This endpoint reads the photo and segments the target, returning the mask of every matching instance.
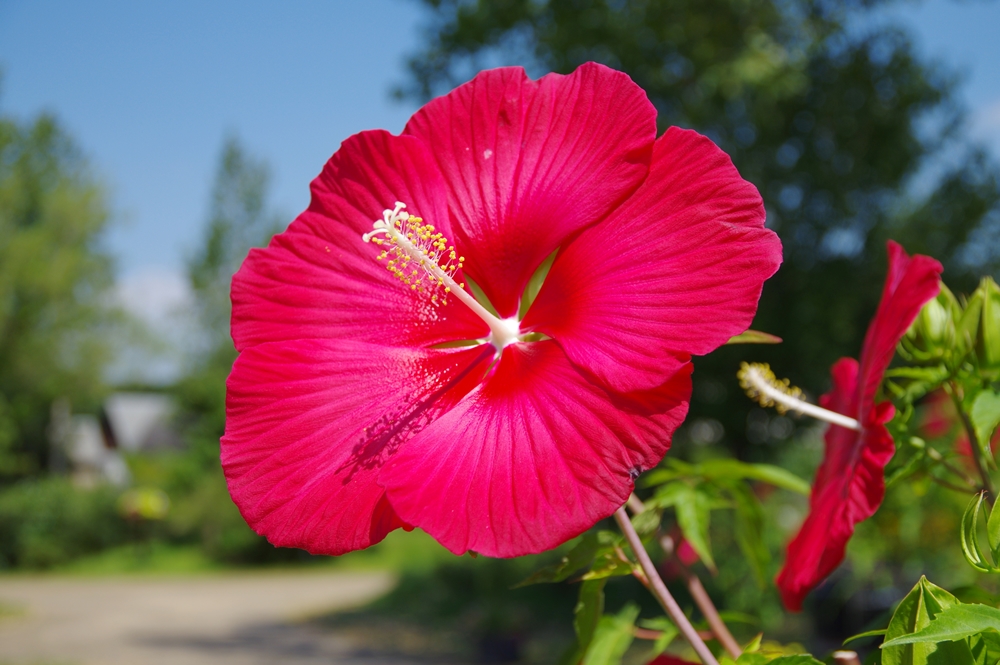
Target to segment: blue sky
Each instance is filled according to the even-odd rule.
[[[373,127],[399,131],[415,107],[391,100],[388,89],[404,77],[404,56],[418,45],[422,13],[415,0],[316,1],[294,0],[282,3],[218,1],[206,2],[0,0],[0,112],[26,119],[43,110],[54,112],[82,147],[109,188],[117,222],[106,241],[117,259],[123,299],[134,309],[152,317],[184,299],[183,259],[198,244],[219,149],[226,133],[236,133],[250,151],[270,162],[273,173],[272,203],[290,219],[308,203],[308,184],[345,136]],[[961,92],[974,114],[973,131],[1000,151],[1000,3],[980,0],[902,2],[887,13],[910,26],[925,54],[968,73]]]

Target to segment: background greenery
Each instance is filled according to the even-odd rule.
[[[450,89],[484,66],[519,63],[533,75],[569,71],[589,59],[626,71],[646,90],[660,115],[660,124],[696,128],[717,141],[765,197],[769,225],[781,235],[786,262],[765,289],[755,327],[785,338],[779,347],[728,347],[697,361],[691,415],[670,456],[695,462],[718,456],[774,463],[810,479],[821,453],[820,434],[807,423],[759,410],[740,394],[733,375],[741,359],[763,360],[815,396],[828,388],[828,367],[841,355],[856,355],[884,279],[884,240],[894,238],[910,251],[931,254],[946,264],[945,280],[957,292],[970,292],[981,274],[998,276],[1000,257],[1000,169],[966,138],[966,119],[955,93],[955,74],[922,60],[905,33],[894,27],[864,28],[861,18],[883,2],[798,0],[417,0],[428,11],[427,33],[397,94],[421,100]],[[178,399],[185,451],[129,459],[136,484],[163,489],[172,501],[167,519],[137,526],[120,515],[114,490],[82,491],[49,474],[48,420],[52,400],[67,396],[77,412],[95,411],[108,390],[106,370],[118,345],[153,338],[111,305],[112,266],[99,241],[110,220],[104,186],[54,117],[42,116],[26,123],[0,117],[0,568],[55,568],[104,551],[106,561],[159,558],[163,547],[197,553],[195,566],[291,563],[312,559],[300,552],[275,550],[248,529],[227,496],[218,461],[218,439],[224,427],[224,382],[235,354],[228,336],[228,281],[246,253],[288,222],[268,205],[269,168],[231,137],[223,143],[202,241],[188,261],[198,336],[179,381],[165,389]],[[713,521],[712,545],[723,566],[705,581],[722,606],[760,616],[761,625],[735,626],[741,638],[760,628],[813,640],[818,651],[881,620],[923,571],[947,588],[978,581],[951,545],[964,499],[928,482],[895,488],[876,517],[860,526],[846,565],[810,599],[805,616],[786,616],[771,588],[756,585],[750,566],[741,558],[726,514]],[[437,567],[444,559],[432,545],[405,537],[390,546],[355,557],[360,565],[405,566],[407,577],[390,601],[369,609],[380,617],[432,623],[453,616],[472,617],[475,636],[528,635],[555,615],[565,634],[571,618],[561,609],[575,591],[564,586],[506,592],[525,571],[521,564],[462,559]],[[781,549],[804,511],[800,498],[762,487],[769,580],[781,562]],[[642,595],[626,579],[609,585],[610,610]],[[433,590],[433,612],[412,611]]]

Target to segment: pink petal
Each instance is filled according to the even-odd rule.
[[[842,562],[846,547],[858,523],[872,516],[884,497],[884,469],[894,454],[894,442],[884,424],[892,418],[893,410],[891,403],[882,403],[874,411],[862,433],[833,425],[827,431],[825,437],[826,447],[824,460],[817,472],[810,500],[810,512],[799,532],[789,545],[785,564],[776,581],[786,607],[793,611],[800,611],[804,597]],[[832,367],[833,389],[820,400],[825,408],[841,413],[851,413],[858,401],[858,363],[850,358],[842,358]]]
[[[409,437],[450,407],[481,380],[494,354],[491,345],[458,350],[411,350],[340,340],[302,340],[262,344],[242,351],[228,380],[226,433],[221,442],[222,462],[232,497],[250,526],[276,546],[299,547],[314,553],[339,554],[378,543],[389,531],[404,525],[385,499],[385,493],[375,480],[382,466]]]
[[[475,551],[486,555],[508,557],[547,550],[584,531],[619,508],[631,493],[635,476],[656,464],[668,449],[672,434],[686,415],[690,393],[690,364],[683,368],[665,384],[647,392],[620,395],[607,392],[579,373],[553,341],[508,346],[486,381],[459,404],[407,443],[384,467],[381,477],[391,504],[403,520],[427,531],[452,552]]]
[[[603,218],[640,184],[646,176],[656,131],[656,112],[641,89],[627,75],[590,62],[567,76],[551,74],[532,82],[519,67],[484,71],[468,83],[426,105],[414,115],[403,132],[424,139],[449,185],[448,199],[466,260],[466,272],[478,283],[503,317],[513,316],[526,283],[539,264],[572,233]]]
[[[645,389],[658,385],[686,362],[690,354],[706,354],[749,327],[765,280],[775,273],[781,261],[781,246],[776,234],[764,228],[764,208],[756,188],[741,178],[727,155],[706,138],[692,131],[672,128],[656,142],[650,174],[638,191],[604,221],[586,230],[560,253],[521,327],[554,336],[572,360],[615,390]]]
[[[889,268],[880,303],[866,334],[860,358],[862,382],[862,397],[859,406],[862,420],[871,408],[885,372],[895,353],[896,346],[919,313],[923,305],[939,293],[942,265],[933,258],[922,255],[908,256],[900,245],[890,240],[887,244]]]
[[[384,261],[377,261],[379,246],[362,242],[362,234],[372,230],[372,223],[398,200],[408,204],[408,210],[430,221],[454,243],[454,235],[448,221],[445,184],[425,145],[414,137],[397,137],[380,130],[350,136],[326,165],[321,175],[312,183],[312,203],[285,232],[275,237],[266,249],[253,249],[232,282],[232,334],[238,350],[272,341],[312,338],[348,339],[394,345],[427,345],[459,339],[476,339],[489,333],[485,325],[463,305],[452,298],[447,306],[435,306],[426,295],[413,291],[386,270]]]

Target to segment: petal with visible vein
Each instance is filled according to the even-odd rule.
[[[495,352],[489,345],[459,350],[411,350],[340,340],[299,340],[255,346],[240,353],[228,381],[226,431],[221,443],[221,458],[231,495],[250,526],[276,546],[297,547],[319,554],[339,554],[378,543],[390,530],[405,525],[385,499],[383,489],[375,482],[382,465],[414,434],[452,406],[481,380]]]
[[[557,339],[572,360],[615,390],[645,389],[662,383],[693,354],[706,354],[748,328],[755,313],[764,281],[776,271],[781,261],[781,245],[776,235],[764,227],[764,207],[755,186],[742,179],[727,155],[706,138],[692,131],[671,128],[656,142],[650,174],[640,189],[604,221],[584,231],[559,254],[521,328],[544,333]]]
[[[690,392],[690,364],[676,373],[669,381],[653,390],[622,395],[608,392],[579,373],[553,341],[506,347],[498,364],[480,387],[401,448],[384,467],[380,480],[394,509],[405,522],[420,526],[453,552],[475,551],[486,555],[506,557],[544,551],[580,533],[621,506],[632,491],[635,476],[656,464],[668,450],[672,434],[686,414]]]
[[[656,133],[656,112],[644,93],[627,75],[594,63],[586,63],[569,75],[550,74],[535,82],[519,68],[502,68],[482,72],[468,83],[428,103],[413,116],[403,133],[419,137],[428,144],[448,185],[448,199],[457,233],[467,258],[466,272],[479,284],[503,318],[517,314],[520,295],[536,267],[571,234],[602,219],[636,189],[646,176]]]

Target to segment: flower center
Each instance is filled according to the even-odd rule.
[[[428,294],[432,304],[447,304],[449,295],[453,295],[466,305],[488,325],[491,331],[488,341],[499,351],[508,345],[519,340],[519,322],[516,318],[500,319],[486,309],[464,288],[466,284],[455,282],[454,275],[463,265],[464,257],[458,256],[455,249],[433,225],[424,223],[424,219],[409,214],[404,203],[396,201],[394,209],[383,210],[383,219],[374,221],[372,231],[362,235],[362,239],[382,247],[378,260],[386,260],[386,268],[413,291]]]
[[[743,362],[737,375],[741,386],[749,397],[765,407],[775,407],[781,414],[790,410],[859,432],[861,427],[858,421],[849,417],[823,408],[805,401],[802,397],[802,391],[798,388],[790,385],[788,379],[778,380],[767,363],[749,363]]]

